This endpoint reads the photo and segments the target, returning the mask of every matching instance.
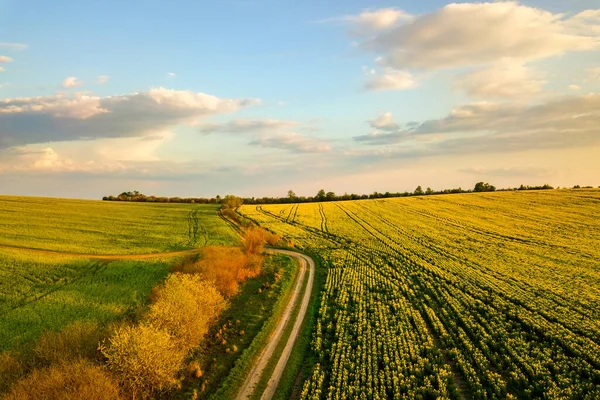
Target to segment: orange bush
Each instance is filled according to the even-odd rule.
[[[0,355],[0,393],[5,393],[25,372],[25,367],[18,354],[7,352],[2,352]]]
[[[262,253],[266,242],[267,237],[267,233],[264,229],[260,228],[252,227],[248,227],[245,232],[242,245],[244,250],[247,255],[256,254]]]
[[[36,369],[28,376],[17,381],[4,398],[8,400],[32,400],[43,399],[66,400],[70,399],[93,400],[117,400],[121,398],[118,386],[100,367],[86,360],[80,359],[66,363],[62,363],[46,368]]]

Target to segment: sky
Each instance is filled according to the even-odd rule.
[[[312,196],[321,188],[338,194],[411,191],[418,185],[436,190],[456,187],[471,188],[480,180],[502,187],[548,184],[556,186],[600,185],[600,3],[596,0],[546,0],[449,3],[435,0],[411,1],[232,0],[212,1],[0,1],[0,194],[92,198],[134,190],[150,195],[200,197],[233,194],[250,197],[285,196],[290,189],[301,195]]]

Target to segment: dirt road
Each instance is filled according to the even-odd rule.
[[[303,254],[287,250],[271,249],[270,252],[288,255],[299,260],[301,266],[301,270],[290,300],[286,307],[279,323],[272,335],[267,345],[255,362],[253,367],[247,378],[236,397],[237,400],[245,400],[253,394],[256,385],[262,377],[264,369],[273,357],[277,357],[278,359],[276,366],[269,379],[267,387],[261,396],[261,400],[268,400],[272,398],[278,385],[286,365],[299,332],[307,310],[313,285],[315,271],[315,265],[313,259]],[[285,346],[281,354],[274,354],[276,348],[282,339],[285,328],[292,322],[294,323],[292,330],[288,338]],[[291,320],[292,314],[295,307],[301,294],[304,282],[306,278],[308,268],[308,280],[301,300],[300,309],[295,321]]]

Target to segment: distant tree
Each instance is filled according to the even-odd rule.
[[[476,192],[489,192],[494,191],[496,190],[495,186],[488,184],[490,183],[478,182],[475,186],[473,191]]]
[[[330,191],[326,193],[325,198],[328,202],[329,201],[335,200],[336,196],[335,193]]]
[[[434,192],[429,186],[426,190],[425,194],[427,195],[431,195],[435,193]]]
[[[297,197],[297,196],[293,190],[288,190],[287,195],[288,199],[292,200],[292,201],[296,199]]]
[[[573,189],[579,189],[582,187],[579,185],[575,185],[574,184]]]
[[[414,195],[418,195],[417,196],[425,194],[424,193],[422,188],[420,185],[415,189],[414,194]]]
[[[324,201],[326,198],[326,193],[324,189],[320,189],[315,197],[315,199],[318,201]]]
[[[237,208],[242,205],[243,201],[244,200],[240,197],[233,195],[226,195],[223,199],[223,204],[230,208],[234,209]]]

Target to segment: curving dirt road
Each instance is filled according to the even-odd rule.
[[[279,323],[272,335],[267,345],[263,350],[255,363],[246,380],[236,396],[236,400],[246,400],[253,394],[255,386],[259,382],[268,363],[274,357],[278,357],[277,364],[269,379],[267,387],[261,396],[261,400],[270,400],[273,396],[278,385],[286,365],[299,332],[307,310],[313,285],[315,265],[313,259],[303,254],[292,251],[276,249],[270,249],[269,252],[283,254],[296,258],[300,262],[301,270],[290,300],[286,307]],[[307,266],[308,268],[308,279],[298,314],[289,337],[281,354],[275,355],[274,353],[277,346],[282,339],[284,330],[291,320],[292,314],[300,296],[306,276]]]

